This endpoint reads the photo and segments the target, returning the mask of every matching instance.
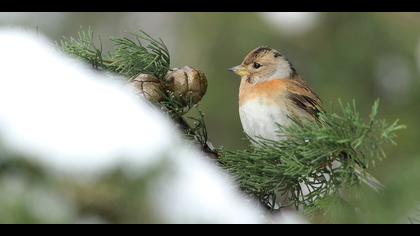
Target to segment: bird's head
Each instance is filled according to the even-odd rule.
[[[274,79],[278,79],[287,78],[293,75],[296,71],[288,60],[280,53],[276,50],[266,46],[262,46],[255,49],[248,53],[243,61],[240,65],[230,68],[229,70],[240,76],[244,80],[248,82],[253,84]]]

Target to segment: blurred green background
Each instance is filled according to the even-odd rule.
[[[0,13],[0,26],[22,26],[36,30],[46,35],[53,40],[60,40],[62,36],[76,36],[81,27],[86,30],[89,26],[100,36],[105,50],[109,49],[110,43],[107,39],[111,37],[119,37],[141,29],[153,36],[162,38],[168,47],[171,55],[171,68],[187,65],[200,69],[206,73],[209,85],[207,93],[200,105],[205,114],[210,139],[215,146],[223,146],[227,149],[238,149],[246,147],[247,142],[241,128],[238,112],[238,95],[239,79],[226,69],[239,63],[249,51],[260,45],[266,45],[276,48],[289,58],[299,72],[320,95],[328,109],[336,107],[338,98],[347,101],[355,99],[361,112],[367,115],[371,106],[376,98],[381,98],[380,116],[390,121],[398,119],[409,128],[399,132],[398,145],[387,147],[389,159],[379,164],[373,172],[380,178],[386,178],[389,167],[420,157],[419,139],[420,119],[420,76],[420,14],[416,13]]]

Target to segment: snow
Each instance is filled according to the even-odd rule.
[[[219,223],[262,223],[265,219],[262,212],[252,201],[247,199],[236,192],[233,181],[224,173],[218,169],[209,167],[215,164],[206,159],[196,157],[201,155],[190,148],[186,147],[178,150],[175,154],[175,159],[169,164],[179,173],[172,176],[165,176],[160,180],[151,193],[158,198],[155,206],[168,221],[176,223],[192,223],[196,222]]]
[[[140,102],[121,89],[122,85],[108,75],[103,75],[94,72],[87,66],[63,56],[43,37],[18,31],[1,31],[0,36],[0,50],[2,54],[0,61],[2,68],[0,80],[0,130],[4,135],[3,140],[11,147],[35,158],[61,173],[75,173],[76,177],[81,172],[94,175],[123,162],[130,162],[130,165],[143,166],[159,161],[156,157],[171,145],[172,140],[167,138],[175,133],[168,121],[163,116],[143,102]]]
[[[35,161],[40,164],[53,175],[60,176],[64,175],[77,179],[98,177],[117,166],[121,166],[130,174],[144,173],[163,163],[169,164],[169,169],[161,176],[151,181],[149,194],[154,208],[167,223],[306,223],[302,219],[293,216],[289,217],[273,218],[267,217],[254,201],[245,197],[237,188],[230,177],[194,147],[185,141],[168,118],[155,108],[127,91],[116,75],[105,74],[96,72],[84,64],[62,54],[44,37],[28,31],[13,29],[0,29],[0,63],[2,67],[0,78],[0,141],[7,150],[23,154],[31,161]],[[42,215],[42,209],[36,208],[38,215]],[[56,204],[61,200],[55,199]]]

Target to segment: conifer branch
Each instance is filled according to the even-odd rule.
[[[395,132],[405,127],[396,121],[389,125],[385,120],[377,118],[379,102],[375,101],[367,123],[363,120],[359,114],[354,103],[344,105],[340,102],[341,110],[340,114],[336,113],[322,114],[320,120],[326,125],[320,126],[314,123],[296,124],[286,128],[279,126],[279,134],[284,138],[281,142],[259,138],[251,141],[256,144],[245,150],[231,151],[224,151],[220,160],[223,166],[235,176],[243,190],[261,200],[265,205],[274,207],[270,200],[274,196],[288,199],[288,205],[301,206],[311,206],[324,196],[335,193],[344,185],[350,186],[358,184],[361,180],[355,171],[356,166],[372,167],[376,161],[385,158],[384,144],[394,144]],[[341,163],[340,167],[332,167],[333,162]],[[310,191],[303,195],[304,190]]]
[[[86,31],[80,31],[77,38],[72,37],[68,38],[64,37],[60,42],[62,50],[66,53],[82,60],[92,65],[92,67],[99,70],[110,71],[121,75],[129,81],[140,74],[152,74],[162,81],[170,69],[170,58],[169,51],[164,42],[160,39],[155,39],[142,30],[131,35],[134,39],[128,37],[116,38],[111,39],[114,47],[114,51],[110,52],[105,56],[102,49],[102,43],[98,47],[94,42],[94,31],[90,28]],[[203,113],[195,106],[191,102],[185,106],[171,91],[157,91],[162,94],[163,100],[156,105],[160,106],[178,125],[187,137],[198,143],[203,151],[216,159],[219,155],[208,140],[207,131]],[[194,124],[193,126],[188,123],[184,117],[185,113],[193,107],[199,114],[198,118],[192,117],[188,117]]]

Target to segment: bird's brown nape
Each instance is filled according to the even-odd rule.
[[[292,79],[295,78],[299,77],[299,74],[298,74],[296,69],[295,68],[289,60],[285,58],[285,59],[289,64],[289,66],[291,70],[291,74],[290,76]]]

